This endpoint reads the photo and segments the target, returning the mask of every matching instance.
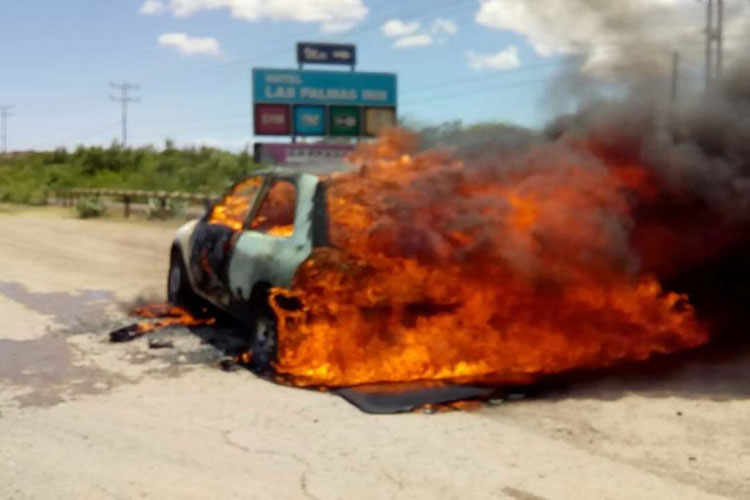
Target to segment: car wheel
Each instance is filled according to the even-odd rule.
[[[258,311],[252,323],[251,344],[253,365],[258,369],[262,371],[270,371],[272,367],[271,364],[275,359],[277,347],[277,337],[276,318],[272,311],[267,310],[264,308]]]
[[[170,303],[176,306],[182,307],[193,313],[201,312],[202,306],[202,302],[192,290],[187,274],[182,257],[178,250],[174,249],[171,255],[167,284],[167,296]]]

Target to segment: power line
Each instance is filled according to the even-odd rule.
[[[80,134],[75,137],[64,142],[68,144],[75,145],[84,145],[88,142],[94,141],[93,140],[111,132],[112,136],[116,136],[116,128],[111,124],[99,126],[95,129],[90,129],[90,131],[82,134]]]
[[[32,142],[28,147],[33,150],[51,147],[53,148],[60,147],[65,148],[69,146],[73,148],[77,146],[85,146],[86,142],[101,136],[105,133],[111,132],[114,137],[116,134],[116,128],[111,123],[107,124],[103,124],[85,133],[79,133],[74,136],[70,136],[66,139],[60,141],[53,139],[42,139]]]
[[[1,130],[2,146],[2,153],[7,155],[7,117],[12,116],[11,112],[14,106],[9,105],[0,106],[0,120],[1,124],[0,126]]]
[[[409,101],[405,103],[407,106],[440,100],[449,99],[457,97],[471,97],[479,94],[494,93],[503,90],[529,86],[554,81],[556,77],[551,77],[547,78],[543,78],[512,83],[507,85],[483,89],[473,90],[469,92],[465,91],[450,94],[435,96],[425,99],[421,99],[413,101]]]
[[[475,83],[488,80],[503,79],[517,75],[538,70],[556,67],[567,60],[571,60],[580,56],[574,55],[547,62],[525,66],[511,71],[484,75],[476,75],[442,82],[432,85],[417,87],[407,88],[401,93],[399,97],[411,95],[446,87],[451,87],[459,85]]]
[[[200,121],[205,122],[209,120],[214,120],[218,119],[223,121],[243,119],[249,119],[252,114],[245,112],[240,113],[233,113],[228,115],[210,116],[203,115]],[[135,124],[138,126],[171,123],[184,123],[187,119],[184,117],[180,118],[176,118],[171,118],[140,121]]]
[[[127,111],[129,102],[130,103],[140,102],[140,99],[131,97],[128,93],[132,90],[137,90],[141,87],[139,85],[131,84],[123,81],[119,84],[115,83],[110,83],[111,88],[120,91],[120,96],[111,95],[110,98],[114,101],[120,103],[122,108],[122,116],[121,120],[122,124],[122,135],[121,144],[123,148],[127,148],[127,120],[128,116]]]

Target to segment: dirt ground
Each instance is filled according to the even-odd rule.
[[[717,360],[686,362],[671,371],[634,377],[611,375],[539,397],[488,405],[475,412],[373,416],[364,414],[337,396],[273,385],[244,370],[227,373],[216,366],[220,355],[203,341],[212,334],[176,329],[159,334],[174,341],[175,349],[149,350],[146,338],[127,345],[109,345],[107,331],[126,323],[126,308],[139,299],[162,299],[168,253],[175,224],[111,221],[78,221],[61,209],[0,209],[0,498],[311,498],[315,499],[384,498],[507,498],[519,500],[570,498],[750,498],[750,355],[740,353]]]

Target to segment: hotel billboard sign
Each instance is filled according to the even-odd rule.
[[[346,72],[256,68],[252,73],[252,84],[256,123],[255,128],[256,135],[287,135],[356,136],[373,135],[382,127],[395,126],[397,105],[397,78],[395,74],[385,73]],[[272,113],[269,118],[263,111]],[[288,122],[289,128],[283,127]]]

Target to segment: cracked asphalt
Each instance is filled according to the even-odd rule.
[[[538,398],[489,405],[475,412],[368,416],[334,395],[277,386],[242,370],[227,373],[217,368],[221,353],[211,345],[223,337],[211,328],[167,330],[156,335],[174,342],[174,349],[149,350],[147,338],[125,345],[108,344],[107,331],[127,323],[126,308],[137,301],[163,299],[164,279],[174,224],[112,221],[78,221],[61,209],[0,210],[0,498],[299,498],[320,499],[507,498],[519,500],[570,498],[749,498],[750,494],[750,354],[741,351],[718,360],[687,362],[666,373],[625,376],[610,375]]]

